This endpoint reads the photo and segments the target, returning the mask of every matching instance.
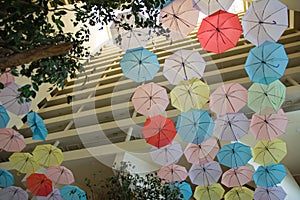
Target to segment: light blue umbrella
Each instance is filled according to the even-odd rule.
[[[4,106],[0,105],[0,128],[6,128],[7,125],[10,119],[10,118]]]
[[[1,169],[0,167],[0,187],[5,188],[13,185],[14,183],[14,177],[11,173],[4,169]]]
[[[245,166],[252,157],[251,148],[248,146],[238,142],[234,142],[236,143],[233,143],[223,146],[217,154],[217,157],[220,164],[227,166],[231,168],[241,166]]]
[[[168,184],[171,190],[175,190],[177,188],[179,189],[181,198],[178,199],[189,200],[193,194],[193,192],[189,183],[185,182],[180,182],[182,183]]]
[[[269,42],[265,42],[262,46],[256,47],[250,50],[250,51],[245,64],[245,69],[251,81],[263,84],[269,84],[280,78],[284,75],[285,70],[288,63],[288,57],[282,44],[275,43]]]
[[[32,131],[33,133],[32,139],[35,140],[46,140],[46,137],[48,133],[48,131],[44,123],[42,118],[35,112],[31,112],[27,114],[27,121],[28,125]]]
[[[61,197],[65,200],[87,200],[86,195],[86,194],[83,190],[82,191],[79,187],[70,185],[67,185],[60,188],[60,193]]]
[[[142,47],[141,47],[133,49],[127,50],[125,54],[120,62],[121,68],[123,72],[124,76],[138,83],[147,81],[152,80],[158,71],[159,71],[160,67],[157,57],[157,55],[150,51]]]
[[[262,166],[261,166],[257,168],[253,175],[253,179],[256,185],[259,186],[267,188],[275,186],[276,184],[280,184],[287,174],[286,170],[283,164],[275,164],[264,167]]]
[[[13,186],[9,186],[9,187],[4,188],[0,190],[0,199],[3,200],[28,200],[28,193],[22,189],[23,188]]]
[[[213,132],[214,126],[214,122],[210,116],[207,111],[201,110],[192,110],[190,111],[181,113],[177,118],[176,129],[179,135],[184,142],[194,143],[195,144],[199,144],[204,141],[211,137]]]

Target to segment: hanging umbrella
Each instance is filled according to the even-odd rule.
[[[5,188],[13,185],[14,183],[14,176],[8,171],[4,169],[1,169],[0,167],[0,187]]]
[[[218,182],[218,181],[222,174],[222,170],[219,163],[214,161],[211,161],[211,162],[200,165],[197,164],[193,164],[189,171],[189,176],[192,183],[196,185],[205,186],[211,185]]]
[[[31,104],[31,102],[26,102],[24,98],[20,97],[20,94],[18,90],[21,87],[15,83],[10,83],[9,85],[0,91],[0,100],[2,103],[2,104],[6,109],[7,110],[17,115],[21,115],[26,114],[29,112]]]
[[[252,180],[252,177],[254,172],[247,167],[245,166],[241,166],[237,168],[232,168],[228,170],[222,175],[222,179],[221,183],[227,187],[235,187],[242,186],[246,184]]]
[[[252,119],[250,125],[250,131],[254,136],[256,140],[272,140],[278,137],[283,134],[284,134],[288,124],[288,118],[282,109],[280,109],[277,114],[261,115],[257,113],[253,114]]]
[[[248,188],[246,187],[237,187],[233,188],[225,194],[224,199],[225,200],[253,200],[254,194],[254,192]]]
[[[246,39],[258,47],[266,41],[270,41],[275,42],[279,39],[288,26],[288,21],[287,8],[284,4],[277,0],[259,0],[261,1],[254,2],[250,5],[242,19],[242,23],[243,31],[245,39]]]
[[[7,200],[28,200],[28,196],[27,192],[20,188],[21,187],[9,186],[11,187],[7,187],[0,190],[0,199]]]
[[[244,107],[247,103],[247,91],[241,84],[237,83],[228,83],[230,84],[225,84],[217,88],[210,96],[209,108],[218,115],[223,115],[227,113],[235,113],[237,112]]]
[[[220,164],[224,165],[231,168],[234,167],[242,166],[247,164],[248,162],[252,157],[251,148],[248,146],[238,142],[236,142],[234,143],[228,144],[222,147],[218,153],[217,152],[217,157]]]
[[[181,157],[183,153],[182,148],[179,142],[173,141],[170,145],[160,148],[155,147],[153,146],[150,151],[150,155],[152,159],[152,161],[162,166],[166,166],[175,163],[177,163]]]
[[[152,116],[158,115],[165,111],[169,103],[169,100],[168,95],[166,89],[156,84],[157,83],[149,82],[151,83],[144,84],[136,88],[135,92],[132,97],[132,102],[134,107],[137,112],[143,115],[147,116],[151,115]],[[157,113],[152,112],[154,109],[158,111]],[[155,108],[159,108],[160,109],[155,109]]]
[[[49,167],[50,166],[59,166],[62,162],[64,159],[61,149],[58,148],[50,144],[45,144],[43,145],[37,145],[33,151],[32,153],[33,155],[38,161],[41,166]]]
[[[203,75],[205,69],[206,63],[202,57],[199,52],[191,50],[178,50],[173,54],[166,58],[164,63],[163,74],[171,84],[176,85],[181,81],[184,80],[188,80],[192,78],[197,78],[202,79]]]
[[[194,192],[194,198],[197,200],[218,200],[222,199],[223,196],[225,191],[222,186],[218,183],[216,183],[209,186],[197,186]]]
[[[171,191],[172,191],[178,188],[180,193],[181,196],[182,194],[182,198],[179,198],[185,200],[190,200],[190,199],[193,194],[192,189],[189,183],[185,182],[179,182],[181,183],[168,184],[166,185],[170,187]]]
[[[192,110],[187,112],[183,112],[178,116],[176,125],[176,129],[179,135],[184,142],[199,144],[212,136],[214,126],[214,122],[206,110]]]
[[[22,135],[13,129],[9,128],[3,128],[1,129],[0,130],[0,149],[5,151],[8,152],[18,152],[22,151],[25,148],[26,144],[23,135]]]
[[[44,174],[35,173],[31,173],[26,179],[26,182],[27,188],[31,193],[37,196],[48,196],[53,190],[52,184],[51,180],[47,178]]]
[[[10,119],[10,118],[4,106],[0,105],[0,128],[6,128],[7,125]]]
[[[264,199],[273,200],[284,200],[287,195],[287,194],[283,189],[281,186],[276,186],[268,188],[261,187],[257,187],[254,192],[254,200],[266,200]]]
[[[67,185],[71,184],[75,181],[74,178],[72,171],[67,168],[63,166],[52,166],[48,168],[47,168],[45,172],[45,174],[50,180],[54,182],[54,184],[60,184]]]
[[[27,114],[27,121],[28,125],[32,131],[33,133],[32,139],[35,140],[46,140],[46,137],[48,133],[48,131],[44,123],[42,118],[35,112],[31,112]]]
[[[287,153],[287,149],[286,144],[285,142],[279,139],[275,138],[274,140],[270,141],[261,140],[254,146],[253,150],[253,154],[254,162],[255,162],[264,166],[271,165],[269,164],[274,164],[278,163],[285,157]]]
[[[157,55],[146,49],[142,47],[138,48],[127,50],[120,63],[121,68],[124,75],[126,77],[138,83],[147,81],[152,80],[160,68],[160,66],[158,62]]]
[[[221,10],[227,11],[231,6],[233,4],[234,0],[193,0],[193,6],[198,10],[205,14],[205,15],[209,15],[216,12],[216,11]]]
[[[234,14],[221,10],[216,12],[203,19],[197,33],[197,37],[203,49],[209,51],[213,52],[218,54],[223,52],[236,46],[242,32],[242,28],[239,20],[238,15]]]
[[[265,167],[261,166],[260,165],[256,171],[255,171],[253,175],[253,179],[256,185],[259,186],[268,188],[271,187],[275,186],[276,184],[280,184],[285,177],[287,173],[283,164],[273,164],[275,165],[270,165]]]
[[[87,198],[86,199],[86,194],[83,190],[76,186],[68,185],[66,186],[62,186],[64,187],[60,188],[61,197],[65,200],[86,200]]]
[[[250,122],[244,113],[228,113],[221,116],[220,116],[215,120],[214,135],[218,138],[223,141],[236,141],[248,133]]]
[[[32,173],[38,170],[39,168],[39,166],[37,160],[29,153],[22,153],[16,152],[18,153],[13,153],[9,158],[10,166],[11,164],[12,169],[15,169],[21,173]]]
[[[65,200],[61,197],[59,189],[55,188],[53,188],[53,190],[49,195],[45,197],[41,196],[37,196],[36,199],[39,200]]]
[[[199,164],[199,165],[207,163],[213,160],[214,160],[215,157],[219,150],[219,146],[216,138],[211,138],[197,145],[195,144],[189,143],[186,147],[184,151],[184,154],[188,162],[194,164]]]
[[[187,178],[188,174],[186,168],[182,166],[176,164],[172,164],[170,165],[161,167],[157,174],[157,178],[158,177],[168,183],[180,182],[185,180]]]
[[[195,78],[185,81],[181,81],[178,85],[174,87],[170,93],[171,102],[173,106],[182,112],[185,112],[193,108],[196,109],[200,109],[206,104],[209,99],[209,87],[205,82],[204,84],[201,80]]]
[[[176,131],[175,126],[172,120],[159,115],[147,119],[145,123],[144,122],[144,127],[142,128],[142,132],[146,140],[146,142],[158,148],[160,148],[165,146],[171,144],[176,135]]]
[[[5,87],[6,87],[11,83],[15,82],[14,76],[11,74],[11,70],[10,68],[6,68],[6,70],[0,74],[0,81],[4,86]]]
[[[278,112],[285,100],[286,91],[286,87],[278,80],[268,85],[261,84],[257,83],[253,83],[251,87],[248,90],[248,107],[259,114],[271,114],[278,113]]]

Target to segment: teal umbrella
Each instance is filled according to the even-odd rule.
[[[67,185],[60,188],[60,192],[61,196],[64,200],[87,200],[86,195],[86,194],[83,190],[76,186],[68,185]]]
[[[10,118],[4,106],[0,105],[0,128],[6,128],[7,125],[10,119]]]
[[[283,164],[275,164],[264,167],[262,166],[261,166],[255,171],[253,175],[253,179],[256,185],[259,186],[267,188],[275,186],[280,183],[282,182],[282,181],[285,177],[287,173],[285,168]]]
[[[14,183],[14,178],[12,174],[6,170],[4,169],[0,169],[0,187],[4,188],[7,187],[12,186]]]
[[[46,140],[46,137],[48,133],[48,131],[44,123],[42,118],[35,112],[31,112],[27,114],[27,122],[29,126],[33,133],[32,139],[35,140]]]
[[[179,182],[181,183],[169,184],[167,185],[170,187],[171,191],[176,190],[174,189],[178,188],[180,193],[180,198],[178,199],[189,200],[193,194],[193,192],[189,183],[185,182]]]

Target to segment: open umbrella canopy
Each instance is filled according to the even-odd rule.
[[[6,128],[7,125],[10,119],[10,118],[4,106],[0,105],[0,128]]]
[[[217,182],[219,182],[218,181],[222,174],[222,170],[219,163],[214,161],[211,161],[211,162],[200,165],[196,164],[193,164],[189,171],[189,176],[192,183],[198,185],[202,186],[206,186],[211,185]]]
[[[242,28],[239,20],[238,15],[234,14],[221,10],[216,12],[203,19],[197,33],[197,37],[203,49],[209,51],[213,52],[218,54],[223,52],[236,46],[242,32]]]
[[[28,190],[33,194],[37,196],[48,196],[53,190],[52,184],[51,180],[47,178],[44,174],[35,173],[31,173],[26,179],[26,185]]]
[[[283,164],[273,164],[275,165],[270,165],[265,167],[261,166],[259,166],[253,175],[253,179],[256,185],[259,186],[268,188],[271,187],[275,186],[276,184],[280,184],[285,177],[287,173],[285,168]]]
[[[175,163],[177,163],[183,154],[182,148],[179,142],[173,141],[171,144],[161,148],[158,148],[153,146],[150,151],[150,155],[152,159],[152,161],[162,166],[166,166]]]
[[[184,80],[188,80],[192,78],[197,78],[202,79],[203,75],[205,69],[206,63],[202,57],[199,52],[191,50],[178,50],[173,54],[166,58],[164,63],[163,74],[171,84],[176,85],[181,81]]]
[[[246,187],[237,187],[233,188],[225,194],[224,199],[225,200],[253,200],[254,194],[254,192],[248,188]]]
[[[41,166],[49,167],[50,166],[59,166],[62,162],[64,159],[61,149],[58,148],[50,144],[44,144],[42,145],[37,145],[33,151],[32,153],[33,155],[38,161]]]
[[[124,75],[126,77],[138,83],[147,81],[152,80],[160,68],[160,66],[158,62],[157,55],[150,51],[142,47],[141,47],[133,49],[127,50],[120,63],[121,68]]]
[[[258,0],[260,1],[253,2],[247,10],[245,14],[242,19],[242,24],[244,36],[247,40],[254,44],[254,45],[259,46],[266,41],[276,42],[288,26],[288,18],[287,7],[282,3],[278,0]]]
[[[286,92],[286,87],[279,81],[281,80],[277,80],[268,85],[261,84],[257,83],[253,83],[249,89],[248,90],[248,107],[254,111],[261,115],[266,114],[273,114],[278,113],[278,112],[285,100]]]
[[[44,123],[42,118],[35,112],[29,112],[27,115],[27,121],[28,125],[33,133],[32,139],[35,140],[46,140],[46,137],[48,133],[48,131]]]
[[[221,183],[227,187],[237,187],[242,186],[246,184],[252,180],[253,173],[255,173],[252,170],[245,166],[241,166],[237,168],[232,168],[226,171],[222,176],[222,178]]]
[[[59,189],[55,188],[53,188],[53,190],[49,195],[45,197],[46,196],[37,196],[36,199],[39,200],[65,200],[61,197]]]
[[[183,182],[171,184],[168,184],[168,186],[169,186],[171,190],[175,190],[177,188],[179,189],[180,195],[184,196],[183,197],[179,199],[187,200],[191,200],[190,199],[193,194],[192,189],[189,183],[188,183],[184,181]]]
[[[264,199],[273,200],[284,200],[286,198],[287,194],[283,189],[281,186],[276,186],[267,188],[261,187],[257,187],[254,192],[254,200],[266,200]]]
[[[188,174],[188,173],[185,167],[176,164],[172,164],[170,165],[161,167],[157,174],[158,177],[168,183],[180,182],[185,180],[187,178]]]
[[[197,186],[194,192],[194,195],[193,195],[196,200],[218,200],[222,199],[223,195],[224,195],[225,191],[221,185],[222,184],[216,183],[209,186]]]
[[[24,153],[16,152],[18,153],[13,153],[9,158],[10,166],[11,164],[12,169],[15,169],[21,173],[31,173],[36,172],[39,168],[39,166],[37,160],[29,153]]]
[[[14,183],[14,176],[8,171],[4,169],[1,169],[0,167],[0,187],[5,188],[13,185]]]
[[[234,1],[235,0],[193,0],[193,5],[196,9],[200,11],[206,15],[209,15],[218,11],[218,10],[222,10],[226,11],[230,8]]]
[[[76,186],[68,185],[66,186],[62,186],[64,187],[60,188],[60,192],[61,196],[64,200],[87,200],[86,195],[86,194],[83,190]]]
[[[75,181],[74,178],[73,174],[71,170],[63,166],[52,166],[48,168],[47,168],[45,172],[45,175],[52,181],[56,184],[60,184],[67,185],[71,184]]]
[[[9,84],[14,82],[15,81],[14,77],[11,73],[11,69],[10,68],[6,68],[6,70],[0,74],[0,82],[5,86],[3,87],[7,87]]]
[[[23,188],[13,186],[9,186],[9,187],[4,188],[0,190],[0,199],[7,200],[28,200],[28,193],[22,189]]]
[[[13,129],[9,128],[1,128],[0,131],[0,149],[5,151],[8,152],[18,152],[22,151],[25,148],[26,144],[23,135],[22,135]]]

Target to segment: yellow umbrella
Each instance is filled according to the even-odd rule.
[[[235,187],[233,188],[225,194],[224,199],[225,200],[253,200],[254,196],[254,192],[246,187]]]
[[[220,200],[223,196],[225,191],[222,186],[218,183],[213,184],[208,186],[197,186],[194,193],[194,198],[197,200],[203,199],[204,200]]]
[[[196,109],[200,109],[208,102],[209,98],[209,87],[207,84],[196,78],[195,78],[187,80],[181,81],[178,85],[174,87],[170,93],[171,102],[174,107],[183,112],[190,110],[192,108]]]
[[[278,163],[286,156],[287,152],[286,143],[283,141],[279,139],[275,138],[275,139],[270,141],[260,140],[255,146],[252,151],[253,151],[253,155],[254,161],[261,165],[265,166]]]
[[[39,166],[37,160],[29,153],[25,153],[15,152],[17,153],[13,153],[9,158],[10,164],[13,169],[15,169],[21,173],[32,173],[38,170],[39,168]]]
[[[59,166],[62,162],[64,159],[61,149],[58,148],[50,144],[47,144],[43,145],[37,145],[32,153],[34,157],[38,160],[39,164],[44,167],[55,166]]]

